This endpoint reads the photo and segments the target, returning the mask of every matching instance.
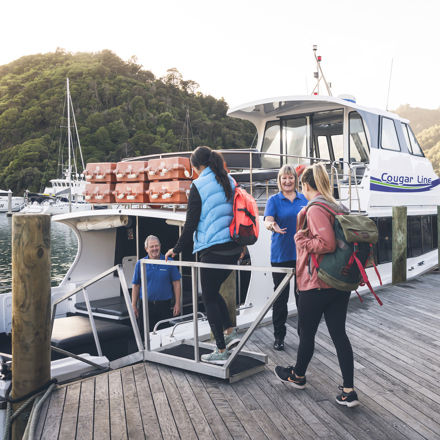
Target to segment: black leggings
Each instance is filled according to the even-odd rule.
[[[272,312],[273,319],[274,335],[275,339],[284,339],[286,335],[286,329],[285,325],[288,313],[288,309],[287,305],[290,293],[290,281],[273,305],[273,314]],[[271,262],[272,267],[296,268],[296,260],[288,261],[279,263]],[[273,272],[272,275],[274,283],[274,290],[276,290],[286,275],[285,273],[277,273]],[[298,299],[296,289],[296,278],[295,276],[294,286],[295,300],[298,308]]]
[[[223,330],[232,326],[227,306],[224,299],[219,293],[222,283],[227,279],[232,270],[218,269],[200,269],[201,278],[202,296],[208,320],[217,345],[218,349],[226,349]],[[209,252],[201,257],[201,263],[236,265],[240,254],[230,255],[220,255]]]
[[[314,289],[306,291],[300,291],[299,296],[299,311],[298,315],[300,334],[300,340],[297,357],[297,361],[294,368],[295,372],[298,376],[304,376],[314,351],[315,337],[322,315],[324,315],[327,327],[337,352],[337,355],[343,378],[343,386],[347,388],[353,388],[354,364],[352,347],[346,333],[345,326],[348,303],[350,296],[350,292],[345,292],[333,289]]]

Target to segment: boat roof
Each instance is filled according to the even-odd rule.
[[[318,95],[299,95],[297,96],[285,96],[263,99],[243,104],[230,109],[227,113],[228,116],[254,121],[274,117],[288,113],[303,113],[336,109],[342,106],[387,117],[408,123],[409,121],[398,116],[397,114],[376,108],[369,108],[348,100],[330,96]]]
[[[92,218],[96,217],[103,218],[125,215],[129,216],[150,217],[181,221],[186,221],[186,210],[174,211],[170,209],[120,209],[114,208],[112,209],[100,209],[55,215],[52,218],[53,221],[65,223],[64,222],[76,219],[80,221],[85,218]]]

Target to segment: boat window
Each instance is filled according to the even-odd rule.
[[[320,151],[316,153],[316,156],[325,159],[331,160],[327,138],[326,136],[318,136],[317,138],[319,150]]]
[[[358,162],[369,163],[370,160],[369,155],[369,147],[368,142],[365,131],[362,119],[358,112],[351,112],[349,115],[349,130],[350,134],[349,139],[349,154],[350,162]]]
[[[296,118],[294,119],[287,119],[283,121],[283,152],[288,155],[307,157],[307,118]],[[304,159],[295,158],[287,158],[287,163],[292,163],[297,164],[302,163]]]
[[[333,149],[335,161],[343,161],[344,159],[343,146],[343,137],[342,133],[337,135],[332,135],[331,137],[331,141]]]
[[[405,131],[405,127],[403,131],[408,133],[411,146],[411,153],[415,155],[424,157],[424,154],[415,136],[412,131],[411,127],[407,124],[402,124],[407,127]]]
[[[412,146],[409,138],[408,131],[406,125],[407,124],[402,124],[402,128],[404,135],[407,146],[410,153],[413,154]]]
[[[266,124],[266,128],[263,141],[262,149],[262,153],[271,153],[280,154],[280,121],[271,121]],[[281,160],[278,156],[262,155],[262,168],[279,168],[281,164]]]
[[[383,217],[377,219],[377,224],[379,235],[379,239],[377,243],[378,251],[378,259],[380,264],[392,261],[392,217]]]
[[[431,215],[432,221],[432,231],[433,245],[433,249],[438,249],[438,230],[437,215],[433,215],[432,217]]]
[[[397,134],[393,120],[388,118],[382,118],[382,136],[381,145],[383,149],[387,149],[396,151],[400,151],[400,146],[398,141]]]
[[[411,244],[411,257],[415,257],[419,256],[423,254],[422,243],[421,216],[410,216],[409,219],[410,242]]]
[[[431,216],[422,216],[421,218],[422,234],[422,244],[423,254],[429,252],[433,249],[432,242],[432,229]]]

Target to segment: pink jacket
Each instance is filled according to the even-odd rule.
[[[319,265],[325,253],[331,253],[335,251],[336,247],[336,241],[333,229],[334,221],[334,216],[325,210],[317,206],[313,206],[308,210],[307,217],[307,227],[306,231],[302,231],[302,227],[305,219],[306,207],[301,210],[297,217],[297,232],[294,238],[295,240],[297,252],[296,271],[296,279],[299,291],[305,291],[318,288],[325,289],[330,289],[331,287],[319,279],[317,273],[316,269],[310,257],[311,252],[315,255]],[[319,202],[327,205],[336,212],[348,212],[347,208],[342,205],[329,204],[320,194],[308,203]]]

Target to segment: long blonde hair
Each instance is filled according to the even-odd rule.
[[[326,201],[333,204],[338,205],[338,203],[333,196],[333,192],[331,187],[328,175],[324,166],[320,163],[316,163],[311,166],[307,167],[302,174],[301,178],[301,182],[309,184],[311,188],[319,192],[324,197]]]
[[[282,175],[288,175],[293,176],[295,177],[295,181],[294,190],[298,192],[299,186],[299,181],[297,173],[294,167],[290,164],[285,164],[280,168],[277,179],[277,184],[280,192],[282,192],[281,179]]]

